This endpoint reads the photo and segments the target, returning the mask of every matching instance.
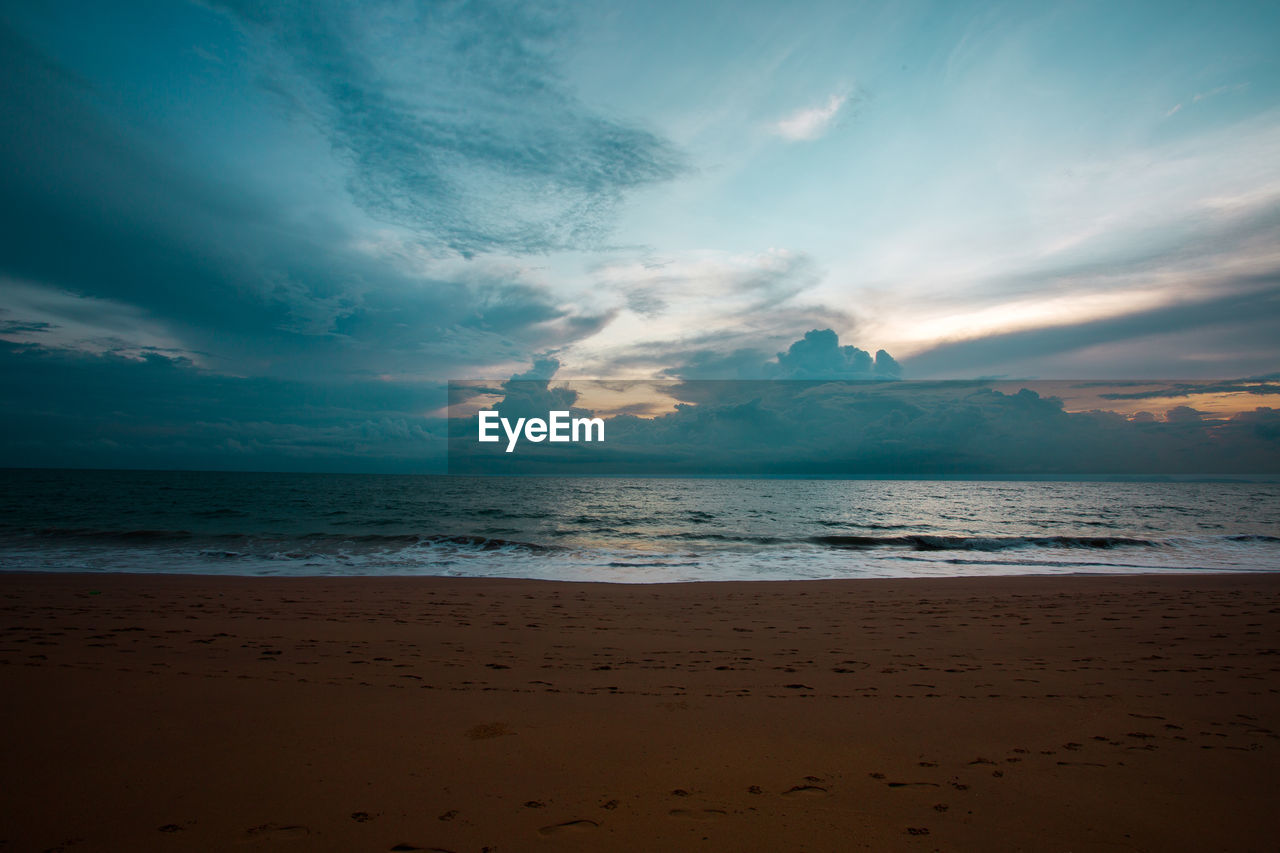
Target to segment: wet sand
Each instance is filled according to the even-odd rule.
[[[805,850],[1274,850],[1280,755],[1280,575],[1084,577],[753,583],[634,586],[467,579],[285,579],[65,574],[0,576],[0,811],[0,851],[302,850],[306,851]]]

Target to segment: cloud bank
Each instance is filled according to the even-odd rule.
[[[475,441],[474,419],[458,418],[451,422],[450,472],[461,474],[545,474],[713,476],[909,476],[914,477],[1219,475],[1280,476],[1280,411],[1266,406],[1225,418],[1211,418],[1188,406],[1173,407],[1164,417],[1126,417],[1107,411],[1066,412],[1061,401],[1025,387],[1008,394],[982,382],[730,381],[689,380],[666,390],[683,403],[670,413],[649,419],[622,414],[606,420],[604,445],[523,445],[519,454],[492,452]],[[559,392],[567,396],[587,387],[570,384]]]

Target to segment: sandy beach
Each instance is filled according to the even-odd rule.
[[[3,680],[0,851],[292,849],[313,851],[738,850],[1274,850],[1276,781],[1280,773],[1280,575],[1216,575],[620,585],[437,578],[280,579],[146,575],[13,574],[0,577],[0,676]]]

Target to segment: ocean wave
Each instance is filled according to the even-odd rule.
[[[198,533],[183,529],[104,529],[84,527],[44,527],[0,535],[0,543],[76,542],[107,547],[137,547],[182,548],[231,559],[234,555],[271,554],[274,559],[308,557],[345,550],[384,551],[431,549],[476,552],[518,552],[536,554],[555,554],[592,545],[573,541],[586,535],[588,541],[608,542],[617,547],[661,548],[665,542],[685,542],[712,549],[752,547],[762,550],[800,546],[849,551],[889,550],[923,552],[946,551],[995,552],[1030,549],[1049,550],[1171,549],[1212,545],[1243,546],[1280,544],[1280,535],[1244,534],[1148,538],[1131,536],[1049,535],[992,536],[915,533],[893,535],[825,534],[798,537],[765,535],[747,532],[686,530],[630,535],[616,527],[597,526],[589,528],[573,527],[544,530],[541,535],[564,544],[520,538],[518,529],[502,530],[517,537],[490,535],[496,531],[449,533],[312,532],[299,534],[230,532]]]
[[[1155,547],[1168,543],[1145,539],[1125,537],[1067,536],[1044,536],[982,537],[936,535],[870,536],[848,535],[810,536],[807,541],[837,549],[856,550],[895,548],[919,551],[997,551],[1022,548],[1110,549],[1120,547]]]
[[[160,543],[172,541],[186,541],[195,538],[195,534],[189,530],[141,529],[58,528],[47,527],[23,531],[19,535],[36,538],[83,540],[99,540],[105,542],[128,543]]]
[[[0,571],[142,571],[252,575],[453,575],[481,577],[521,577],[590,581],[657,582],[1068,573],[1073,572],[1134,573],[1172,571],[1280,571],[1280,537],[1265,535],[1202,536],[1164,539],[1063,536],[1019,537],[975,537],[922,535],[887,537],[827,536],[752,545],[731,541],[661,542],[652,537],[632,544],[548,545],[528,540],[465,534],[344,536],[332,534],[307,538],[243,538],[236,542],[129,537],[87,540],[0,537]]]
[[[731,533],[697,532],[683,532],[656,534],[654,538],[660,540],[676,540],[706,542],[717,542],[766,545],[791,544],[800,540],[783,537]]]
[[[482,551],[515,550],[534,552],[551,552],[564,550],[564,546],[471,534],[449,534],[309,533],[301,535],[232,533],[214,533],[198,534],[188,530],[140,529],[57,528],[47,527],[28,530],[6,538],[27,542],[38,541],[75,541],[100,545],[179,546],[202,543],[211,546],[201,551],[210,555],[231,556],[246,550],[298,551],[300,546],[309,546],[323,551],[341,547],[400,548],[419,546],[451,546]]]

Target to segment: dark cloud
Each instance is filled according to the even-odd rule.
[[[530,2],[433,2],[386,4],[331,2],[256,3],[221,0],[214,4],[238,21],[274,63],[263,69],[273,87],[288,94],[288,102],[321,132],[350,169],[349,188],[356,202],[373,217],[407,227],[430,242],[468,256],[484,252],[526,253],[598,245],[609,232],[613,212],[626,191],[676,177],[685,167],[673,146],[649,131],[597,113],[578,101],[557,76],[552,48],[563,27],[549,9]]]
[[[5,400],[6,416],[0,423],[0,466],[188,468],[219,470],[286,470],[426,472],[443,470],[446,422],[430,414],[444,405],[445,393],[440,383],[351,381],[317,382],[228,377],[200,370],[188,361],[151,354],[135,359],[0,343],[0,399]]]
[[[840,346],[836,333],[829,329],[808,331],[802,339],[792,344],[786,352],[777,354],[776,367],[766,364],[765,373],[774,373],[777,378],[798,379],[839,379],[900,378],[900,368],[894,359],[884,350],[879,350],[873,358],[870,353],[851,345]]]
[[[510,382],[541,382],[545,385],[557,372],[561,365],[558,359],[552,357],[536,358],[530,369],[522,373],[516,373],[511,378]]]
[[[1188,406],[1176,406],[1166,412],[1166,422],[1173,423],[1200,422],[1204,417],[1204,413]]]
[[[599,455],[570,457],[560,445],[555,459],[524,456],[503,461],[506,473],[565,473],[893,475],[1279,474],[1280,470],[1280,412],[1265,407],[1225,419],[1186,406],[1173,409],[1164,417],[1125,417],[1109,412],[1066,412],[1059,400],[1029,388],[1006,394],[980,382],[936,382],[773,380],[731,381],[671,380],[666,392],[681,402],[675,412],[647,420],[624,414],[608,419],[606,444]],[[0,394],[8,412],[0,427],[0,466],[162,467],[245,470],[442,471],[448,434],[475,435],[442,418],[446,394],[440,383],[364,379],[319,381],[230,377],[202,370],[188,360],[151,353],[134,359],[0,342]],[[481,398],[510,417],[543,416],[554,408],[585,415],[577,383],[554,383],[557,360],[548,356],[508,381],[451,387],[451,404]],[[486,471],[482,457],[450,468],[456,473]],[[622,393],[627,383],[597,383]]]
[[[0,335],[22,335],[46,333],[55,330],[58,326],[49,322],[41,321],[0,320]],[[9,313],[0,308],[0,314]]]
[[[1117,401],[1124,400],[1157,399],[1216,394],[1241,393],[1256,395],[1280,395],[1280,382],[1272,381],[1277,377],[1259,377],[1255,379],[1190,382],[1149,382],[1133,383],[1145,386],[1136,391],[1104,391],[1098,395],[1100,399]],[[1091,383],[1082,383],[1075,386],[1082,388],[1092,387]],[[1113,387],[1118,383],[1111,383],[1101,387]]]
[[[668,357],[677,364],[660,371],[661,375],[674,378],[707,379],[754,379],[762,376],[765,365],[771,357],[767,350],[751,347],[742,347],[726,351],[699,348],[668,351]],[[740,336],[734,334],[735,341]]]

